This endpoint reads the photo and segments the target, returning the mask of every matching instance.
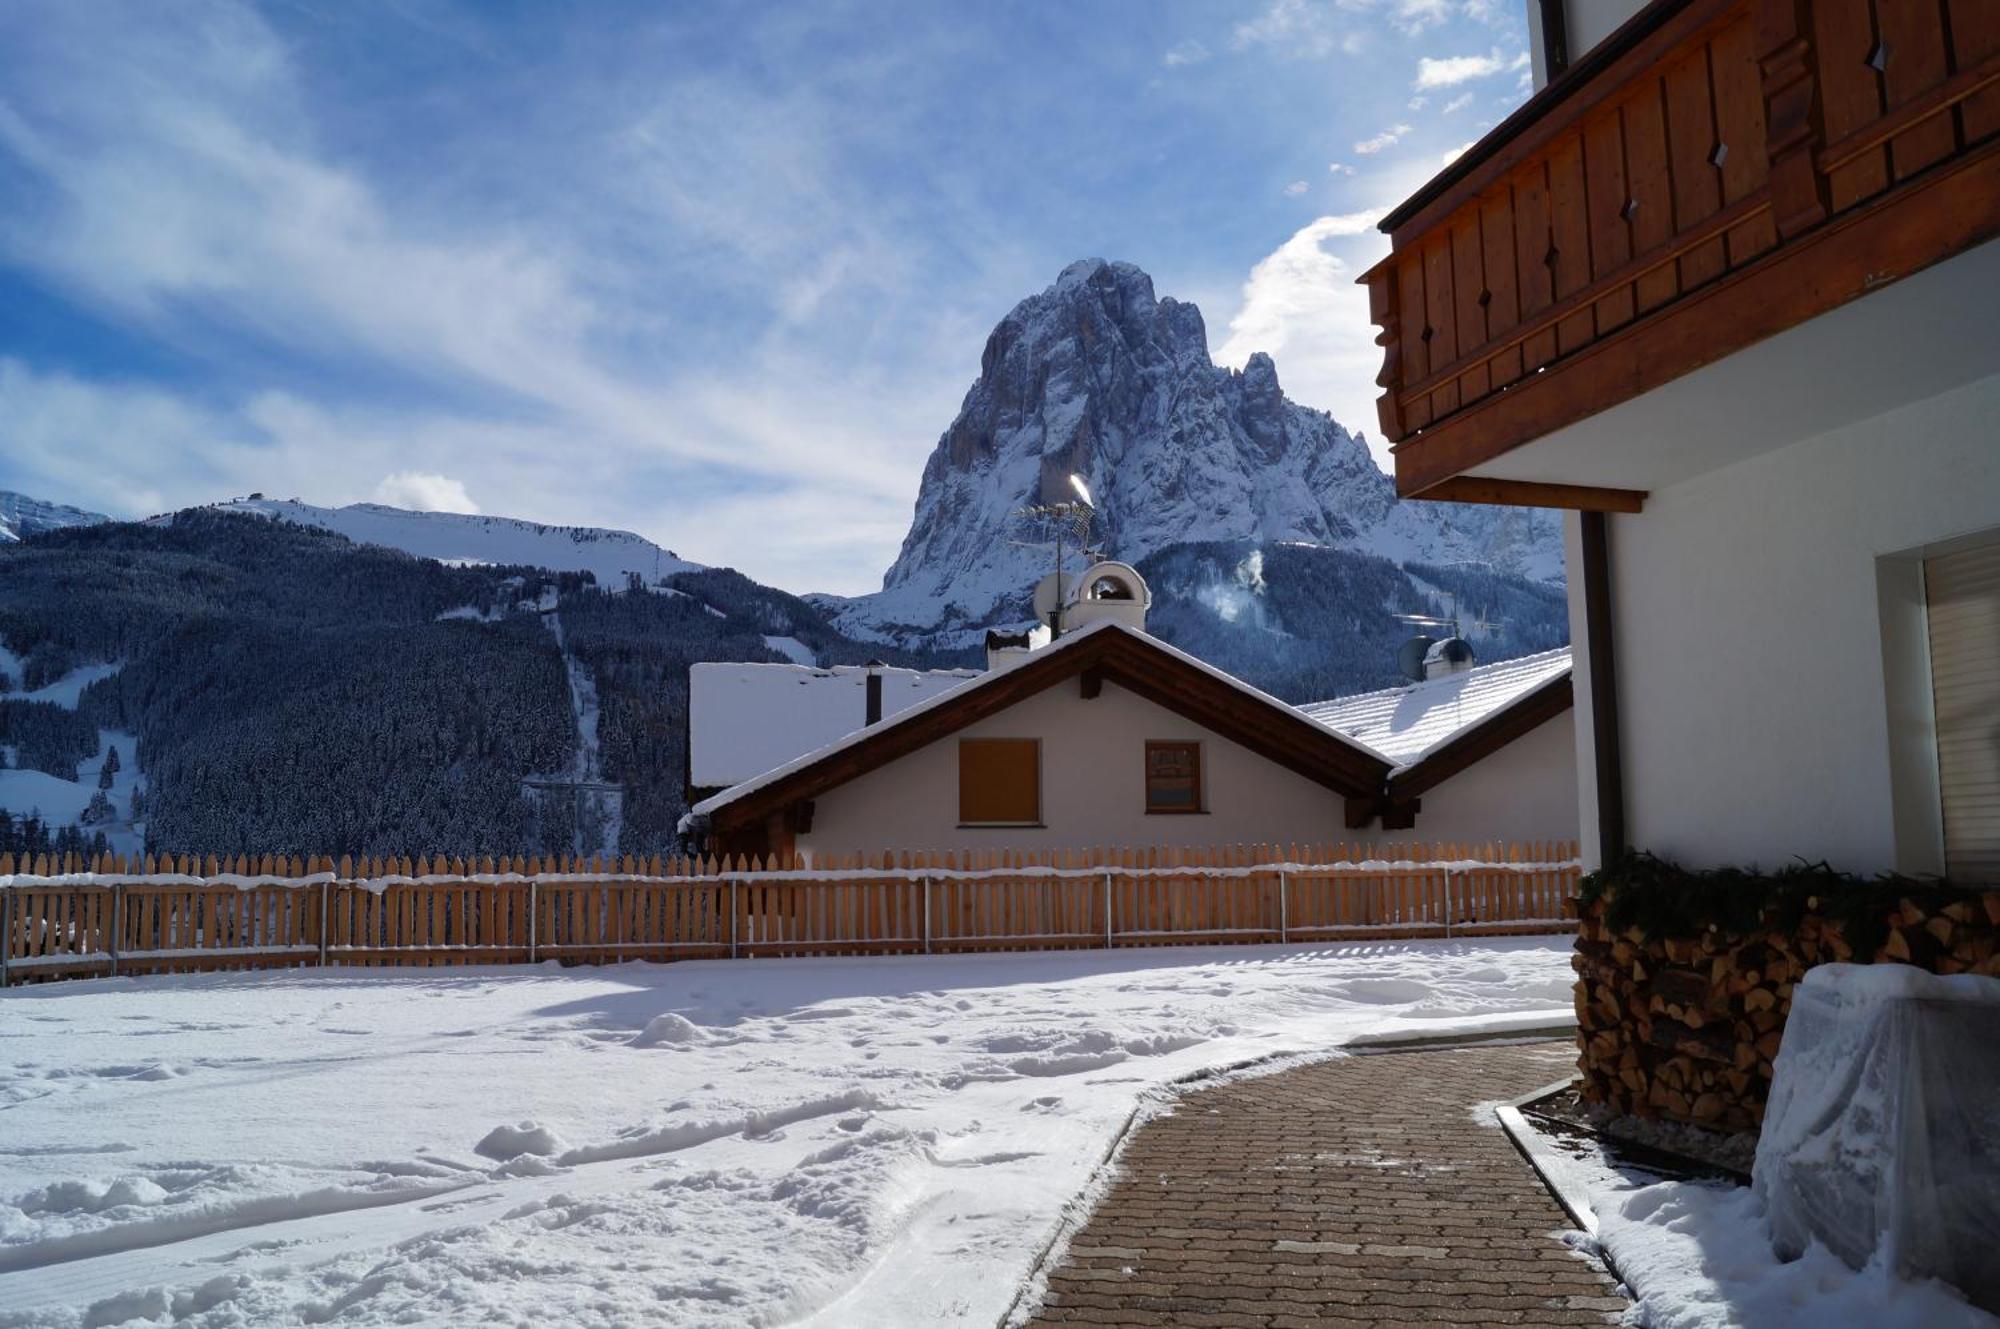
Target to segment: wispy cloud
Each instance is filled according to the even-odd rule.
[[[1285,186],[1284,193],[1289,197],[1300,197],[1307,193],[1309,188],[1308,183],[1302,179],[1291,182]]]
[[[1466,92],[1448,101],[1440,108],[1441,114],[1452,115],[1472,104],[1475,99],[1475,94]]]
[[[1487,77],[1513,66],[1511,59],[1496,46],[1489,54],[1443,57],[1420,57],[1415,85],[1418,90],[1433,90]]]
[[[1413,132],[1413,127],[1407,124],[1397,124],[1365,140],[1358,141],[1352,145],[1353,152],[1365,156],[1378,154],[1398,143],[1403,138]]]
[[[1331,162],[1328,168],[1330,173],[1335,175],[1354,176],[1355,168],[1351,165],[1341,162]]]
[[[1279,364],[1287,392],[1296,399],[1326,403],[1345,426],[1374,433],[1375,412],[1365,392],[1380,362],[1364,290],[1355,284],[1356,264],[1369,262],[1387,246],[1376,228],[1384,209],[1320,217],[1301,229],[1254,266],[1242,289],[1242,303],[1215,355],[1219,363],[1239,366],[1258,350],[1271,354]]]
[[[1211,55],[1209,49],[1197,40],[1190,39],[1181,42],[1167,51],[1162,58],[1162,64],[1169,68],[1179,68],[1201,63],[1209,59]]]

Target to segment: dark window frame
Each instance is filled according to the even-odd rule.
[[[1201,740],[1178,739],[1174,740],[1146,740],[1144,748],[1143,784],[1146,815],[1198,815],[1207,813],[1204,753]],[[1192,756],[1193,801],[1191,805],[1163,805],[1155,802],[1155,781],[1153,760],[1154,752],[1167,749],[1189,751]]]

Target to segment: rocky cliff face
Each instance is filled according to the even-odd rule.
[[[1534,580],[1561,579],[1560,529],[1552,514],[1510,509],[1402,502],[1361,441],[1329,416],[1286,399],[1270,357],[1259,353],[1239,372],[1213,364],[1200,310],[1175,298],[1157,298],[1149,275],[1131,264],[1089,260],[1069,265],[1051,287],[1019,304],[988,337],[978,379],[926,465],[912,527],[879,593],[847,602],[837,610],[844,626],[900,637],[927,630],[944,636],[1019,616],[1023,593],[1050,564],[1049,553],[1014,542],[1033,537],[1016,513],[1022,506],[1069,499],[1071,473],[1084,478],[1098,504],[1093,538],[1114,556],[1134,562],[1181,543],[1303,543],[1432,564],[1474,559]]]

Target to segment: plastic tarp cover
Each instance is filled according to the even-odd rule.
[[[1878,1258],[1903,1278],[1936,1278],[1956,1286],[1972,1303],[2000,1313],[2000,1050],[2000,980],[1970,975],[1938,976],[1904,965],[1829,964],[1811,969],[1794,991],[1754,1165],[1753,1186],[1765,1205],[1778,1255],[1795,1259],[1815,1239],[1857,1269]]]

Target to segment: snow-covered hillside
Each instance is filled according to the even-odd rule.
[[[1069,500],[1071,473],[1084,478],[1098,504],[1094,537],[1116,556],[1134,562],[1173,545],[1196,542],[1302,542],[1434,565],[1472,559],[1533,580],[1561,579],[1560,529],[1553,514],[1520,509],[1401,501],[1362,440],[1326,415],[1285,398],[1271,357],[1258,353],[1238,372],[1213,364],[1200,311],[1192,303],[1156,298],[1150,276],[1131,264],[1089,260],[1069,265],[1050,288],[1020,303],[989,336],[978,377],[925,467],[912,527],[879,593],[838,604],[841,626],[858,633],[898,625],[945,629],[981,625],[1045,571],[1049,553],[1015,543],[1026,533],[1015,511],[1025,505]]]
[[[219,510],[252,513],[331,530],[356,542],[384,546],[452,564],[525,565],[557,571],[591,572],[600,588],[619,589],[636,573],[649,586],[680,572],[698,571],[702,567],[631,532],[600,528],[545,525],[516,518],[407,510],[368,502],[330,509],[300,502],[251,498],[214,504]]]
[[[104,515],[7,491],[0,491],[0,543],[11,543],[43,531],[81,525],[91,525],[110,521]]]

